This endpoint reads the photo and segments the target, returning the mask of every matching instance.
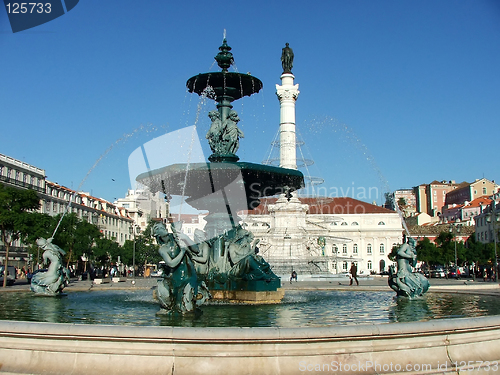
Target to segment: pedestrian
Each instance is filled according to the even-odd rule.
[[[295,270],[292,270],[290,281],[290,285],[292,282],[294,278],[297,283],[297,274]]]
[[[359,283],[357,277],[357,265],[353,262],[350,269],[351,278],[350,281],[350,285],[354,284],[353,283],[353,280],[355,280],[357,285],[359,285]]]

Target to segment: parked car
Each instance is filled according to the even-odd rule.
[[[446,276],[446,274],[443,266],[436,266],[432,268],[430,272],[430,277],[433,278],[445,278]]]
[[[456,268],[453,267],[448,270],[448,273],[447,277],[450,278],[454,278],[459,279],[461,276],[460,270],[458,270],[458,273]]]
[[[9,285],[9,286],[14,284],[17,276],[16,270],[14,266],[8,266],[7,279],[7,285]],[[0,266],[0,285],[3,285],[4,279],[4,274],[5,266],[1,265],[3,266]]]

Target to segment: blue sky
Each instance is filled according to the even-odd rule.
[[[202,1],[121,1],[82,0],[73,10],[52,22],[13,34],[3,7],[0,11],[0,152],[45,169],[49,180],[111,200],[124,195],[129,187],[127,160],[132,151],[146,142],[167,132],[196,124],[208,156],[208,149],[203,138],[209,126],[208,111],[215,108],[214,102],[201,103],[198,96],[187,93],[185,85],[188,78],[202,72],[218,70],[213,63],[225,29],[239,72],[250,72],[264,83],[264,89],[258,94],[233,103],[241,118],[240,126],[245,133],[238,152],[241,161],[260,162],[275,154],[270,145],[279,130],[279,103],[274,92],[281,73],[281,49],[287,41],[296,53],[293,72],[300,91],[296,109],[297,131],[305,142],[298,154],[316,163],[304,173],[323,178],[322,193],[328,195],[350,195],[363,200],[382,203],[383,191],[411,187],[436,180],[472,181],[477,178],[500,179],[497,151],[500,116],[500,2],[496,1],[289,1],[262,1],[217,3]],[[86,178],[87,173],[102,155],[101,160]]]

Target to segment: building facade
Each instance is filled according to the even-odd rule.
[[[468,183],[457,184],[453,181],[439,181],[435,180],[429,184],[424,184],[414,187],[416,202],[416,206],[417,212],[424,212],[428,214],[432,217],[437,217],[441,215],[441,210],[445,203],[447,194],[458,187],[460,187]]]
[[[132,239],[133,235],[129,229],[135,225],[134,219],[126,209],[101,198],[94,197],[87,193],[75,191],[66,187],[47,180],[45,170],[7,156],[0,153],[0,183],[20,189],[34,189],[40,197],[40,212],[53,216],[61,215],[66,212],[75,213],[77,217],[97,225],[104,237],[117,242],[122,246],[126,240]],[[19,266],[24,265],[27,260],[27,251],[24,245],[18,240],[13,243],[9,255],[9,261],[13,261],[12,265]],[[5,248],[0,248],[0,260],[5,259]]]
[[[477,179],[471,183],[466,183],[455,189],[447,193],[446,196],[445,205],[450,205],[457,204],[455,205],[464,204],[470,202],[480,197],[485,196],[491,196],[499,191],[499,186],[493,181],[483,178],[481,179]]]
[[[249,211],[244,224],[260,241],[259,246],[260,253],[271,265],[276,274],[288,275],[293,269],[302,274],[336,274],[348,272],[352,263],[356,263],[360,274],[365,275],[386,271],[392,263],[388,257],[393,247],[402,243],[403,228],[399,215],[393,211],[348,197],[341,198],[299,198],[302,210],[292,209],[294,218],[287,211],[285,202],[281,207],[277,199],[265,199],[255,210]]]
[[[498,243],[498,235],[500,228],[500,196],[498,193],[493,196],[491,201],[489,205],[483,209],[481,213],[474,217],[475,223],[475,229],[476,241],[483,243]]]

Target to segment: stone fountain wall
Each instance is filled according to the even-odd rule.
[[[202,328],[109,326],[0,321],[0,373],[33,374],[161,374],[285,374],[289,375],[308,373],[418,374],[426,373],[457,374],[456,364],[464,369],[466,364],[472,366],[470,373],[497,373],[500,359],[500,315],[470,319],[445,319],[426,322],[288,329],[278,328]],[[341,363],[344,371],[335,370]],[[494,360],[498,364],[494,372]]]

